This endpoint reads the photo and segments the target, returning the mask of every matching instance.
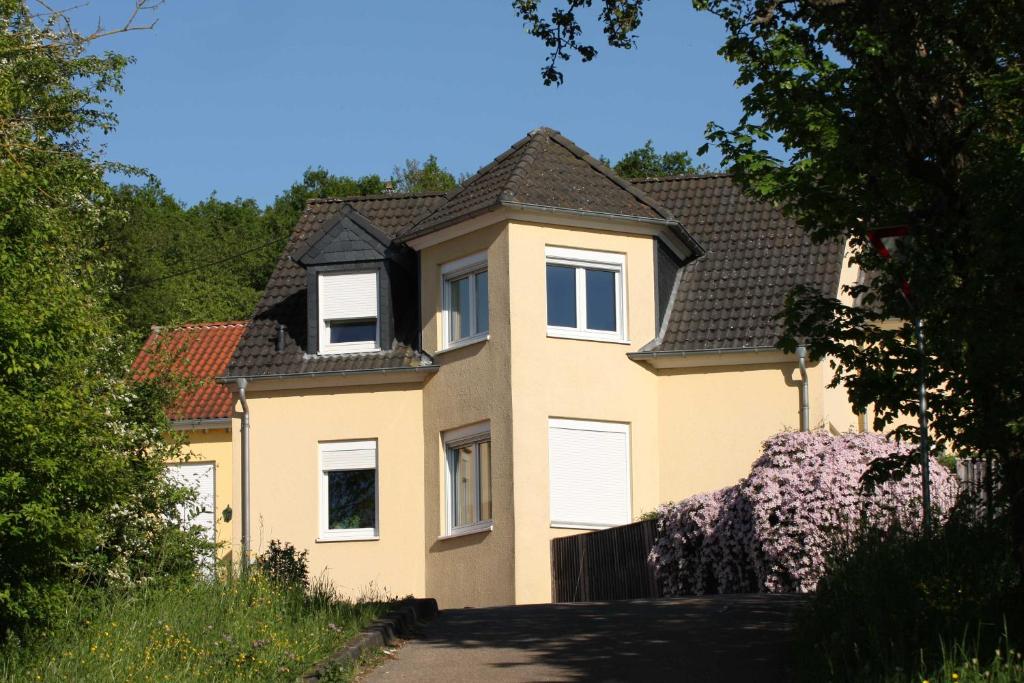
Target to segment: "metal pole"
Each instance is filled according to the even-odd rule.
[[[241,378],[237,381],[238,393],[243,411],[242,415],[241,434],[241,530],[240,548],[241,552],[240,565],[243,573],[247,572],[250,564],[250,506],[249,485],[250,435],[250,414],[246,395],[247,379]]]
[[[919,373],[920,374],[919,389],[920,460],[922,472],[923,529],[926,535],[930,534],[931,530],[930,464],[929,459],[929,447],[926,376],[927,368],[927,357],[925,352],[922,320],[920,316],[915,316],[914,324],[920,360]]]
[[[796,352],[801,379],[800,390],[800,431],[805,432],[809,431],[809,422],[810,418],[809,405],[809,386],[807,369],[806,364],[806,348],[803,344],[796,348]]]

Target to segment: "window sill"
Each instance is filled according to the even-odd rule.
[[[322,537],[324,536],[319,537],[314,540],[315,543],[355,542],[362,541],[379,541],[381,537],[377,534],[372,535],[340,537]]]
[[[621,344],[626,345],[631,344],[630,340],[608,334],[604,334],[566,328],[547,327],[547,336],[550,338],[558,338]]]
[[[342,347],[341,346],[327,347],[322,347],[316,355],[321,356],[333,356],[349,354],[366,353],[376,353],[382,350],[380,346],[376,345],[371,346],[363,345],[358,346]]]
[[[441,355],[445,353],[463,348],[488,341],[490,338],[490,334],[484,334],[465,338],[450,344],[444,348],[437,351],[434,355]]]
[[[452,530],[447,534],[439,536],[437,540],[444,540],[481,533],[486,533],[493,530],[493,521],[490,520]]]

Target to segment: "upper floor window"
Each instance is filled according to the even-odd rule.
[[[621,342],[626,342],[625,277],[625,256],[620,254],[555,247],[546,247],[547,325],[549,336]]]
[[[443,347],[448,348],[485,338],[489,329],[488,298],[488,273],[485,253],[480,253],[442,266],[442,282],[444,343]]]
[[[318,276],[320,335],[319,351],[326,354],[369,351],[378,350],[379,344],[378,289],[377,272],[359,272],[355,273],[323,273]]]

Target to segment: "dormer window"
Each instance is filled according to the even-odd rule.
[[[321,273],[318,277],[318,289],[320,332],[319,353],[330,354],[374,351],[380,348],[380,330],[378,312],[378,271],[367,272]]]

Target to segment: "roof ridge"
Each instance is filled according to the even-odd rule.
[[[175,325],[166,325],[152,324],[150,327],[152,333],[158,333],[166,331],[172,331],[184,329],[219,328],[242,326],[246,326],[252,321],[248,320],[237,320],[233,321],[188,322]]]
[[[627,180],[632,183],[649,183],[679,180],[694,180],[720,178],[731,178],[733,174],[726,172],[713,172],[709,173],[703,173],[681,174],[666,176],[657,176],[629,179]]]
[[[480,168],[471,176],[461,183],[457,190],[446,196],[447,201],[433,210],[428,212],[413,224],[398,234],[400,238],[408,233],[415,232],[417,227],[427,222],[436,214],[444,209],[446,205],[458,197],[474,184],[477,180],[492,172],[498,165],[530,141],[532,135],[539,129],[535,129],[514,143],[490,162]],[[500,199],[502,193],[500,191],[495,199]]]
[[[678,222],[677,218],[665,208],[634,186],[633,183],[621,177],[606,165],[602,163],[559,132],[551,129],[543,129],[550,139],[557,143],[578,158],[586,162],[596,171],[630,194],[636,199],[647,206],[664,219]]]
[[[404,193],[381,193],[366,195],[348,195],[340,197],[313,197],[306,200],[306,204],[335,203],[340,203],[363,200],[385,200],[442,196],[448,195],[448,192],[437,191],[432,192]]]
[[[537,145],[541,134],[549,138],[551,132],[557,132],[545,127],[539,127],[529,132],[524,139],[522,155],[513,168],[503,190],[498,193],[498,200],[509,199],[514,199],[517,190],[523,174],[533,159],[531,145]]]

